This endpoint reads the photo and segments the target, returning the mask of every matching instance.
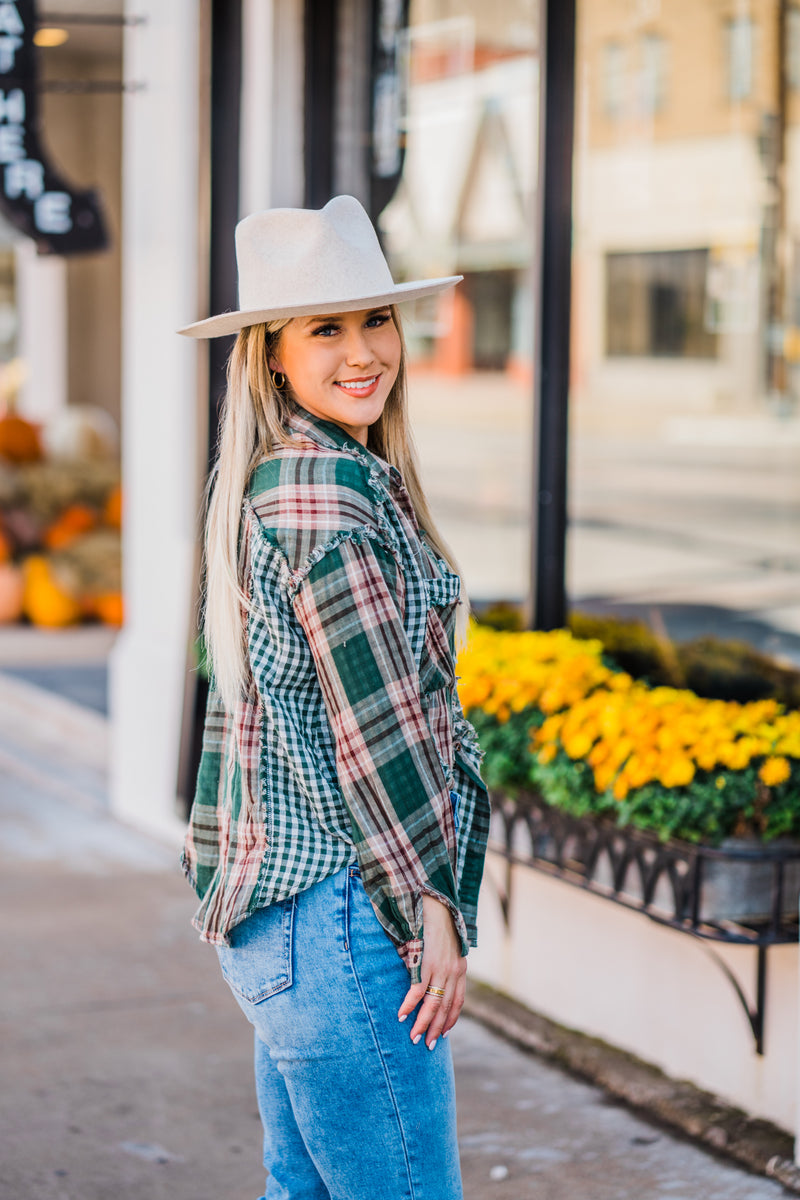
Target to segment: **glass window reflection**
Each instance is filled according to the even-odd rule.
[[[395,279],[462,273],[464,282],[436,302],[406,306],[406,330],[410,355],[412,417],[427,491],[437,520],[460,563],[472,599],[523,598],[527,584],[533,357],[532,261],[537,157],[538,91],[537,5],[531,0],[501,0],[491,5],[450,0],[412,0],[402,56],[405,64],[404,163],[398,190],[378,220]]]
[[[578,0],[570,456],[569,592],[573,605],[588,611],[636,616],[681,638],[709,633],[742,639],[800,662],[800,225],[800,112],[794,92],[800,79],[800,7],[777,0],[719,4],[714,0]],[[624,115],[609,100],[610,65],[620,72],[623,59],[641,83]]]

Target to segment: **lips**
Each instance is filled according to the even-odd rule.
[[[336,381],[335,385],[346,394],[356,397],[362,398],[371,395],[377,387],[380,379],[380,374],[374,375],[353,380],[340,381]]]

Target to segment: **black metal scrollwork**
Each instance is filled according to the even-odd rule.
[[[509,866],[501,902],[506,923],[510,921],[512,877],[511,863],[525,864],[646,915],[654,921],[703,940],[704,946],[729,978],[746,1013],[759,1054],[763,1054],[764,1018],[766,995],[766,949],[771,945],[798,941],[798,897],[800,893],[800,844],[766,843],[712,847],[673,839],[663,843],[654,833],[616,825],[609,819],[573,816],[551,806],[535,793],[522,793],[514,799],[494,793],[491,848],[505,858]],[[709,943],[745,944],[757,948],[756,1005],[751,1008],[737,979]]]

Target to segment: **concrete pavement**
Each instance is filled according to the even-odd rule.
[[[198,942],[189,922],[194,900],[178,869],[175,852],[111,821],[103,809],[98,718],[7,677],[0,678],[0,946],[3,964],[0,1109],[0,1200],[253,1200],[261,1192],[260,1129],[251,1083],[251,1033],[219,975],[213,951]],[[635,1115],[601,1091],[512,1046],[465,1017],[452,1035],[458,1082],[460,1131],[466,1200],[767,1200],[787,1195],[777,1182],[749,1174]]]

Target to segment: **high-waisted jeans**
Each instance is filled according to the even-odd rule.
[[[223,973],[255,1031],[256,1092],[264,1129],[264,1164],[269,1173],[263,1200],[461,1200],[462,1192],[456,1135],[454,1083],[449,1042],[440,1036],[431,1052],[422,1038],[415,1047],[409,1037],[414,1015],[401,1024],[396,1015],[410,984],[408,972],[374,913],[356,866],[349,866],[293,897],[255,912],[231,932],[231,946],[217,948]]]

